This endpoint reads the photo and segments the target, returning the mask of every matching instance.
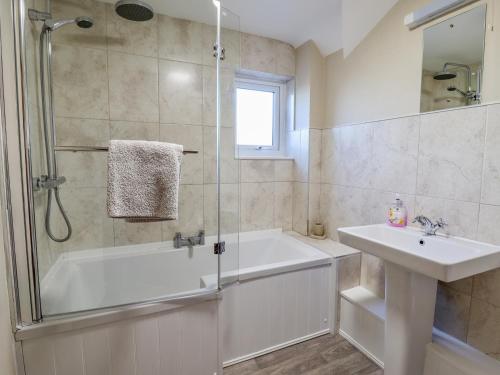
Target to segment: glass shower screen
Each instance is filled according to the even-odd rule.
[[[36,1],[36,9],[26,10],[25,35],[29,137],[33,183],[33,210],[36,237],[37,275],[40,290],[41,308],[44,317],[214,292],[232,276],[237,276],[239,204],[239,169],[234,147],[234,74],[239,65],[239,17],[222,8],[218,24],[218,9],[211,1],[201,2],[195,13],[183,1],[153,2],[155,6],[118,12],[112,0],[52,0],[47,8]],[[110,140],[154,141],[181,144],[186,152],[182,158],[178,196],[178,215],[176,220],[130,220],[109,217],[107,209],[108,177],[108,149]],[[214,254],[214,243],[226,242],[225,252],[220,256]]]

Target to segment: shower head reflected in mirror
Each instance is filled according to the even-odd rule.
[[[465,92],[461,90],[454,86],[449,86],[447,89],[447,91],[452,92],[457,92],[461,94],[462,96],[467,97],[468,97],[468,94]]]
[[[138,21],[138,22],[151,20],[153,18],[154,14],[153,8],[148,4],[139,0],[119,0],[115,5],[115,10],[118,15],[125,19],[132,21]]]
[[[437,73],[433,76],[434,80],[448,80],[456,78],[457,74],[452,72],[449,72],[445,70],[446,71],[439,72]]]

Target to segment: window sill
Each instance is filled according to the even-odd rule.
[[[268,155],[266,156],[236,156],[235,159],[242,160],[294,160],[294,158],[293,157],[283,156],[275,155],[277,156]]]

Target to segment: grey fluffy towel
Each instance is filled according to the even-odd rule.
[[[178,195],[181,163],[183,154],[183,146],[169,143],[131,140],[112,140],[109,145],[108,162],[108,179],[107,202],[108,216],[115,218],[123,218],[129,221],[147,221],[176,220],[178,212]]]

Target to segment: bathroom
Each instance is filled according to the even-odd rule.
[[[467,375],[500,374],[500,247],[500,155],[496,141],[500,141],[500,8],[496,0],[315,0],[311,1],[173,0],[0,0],[0,97],[2,252],[0,259],[0,375],[121,375],[306,374]],[[162,214],[135,213],[144,196]],[[150,157],[151,147],[161,148],[162,157]]]

